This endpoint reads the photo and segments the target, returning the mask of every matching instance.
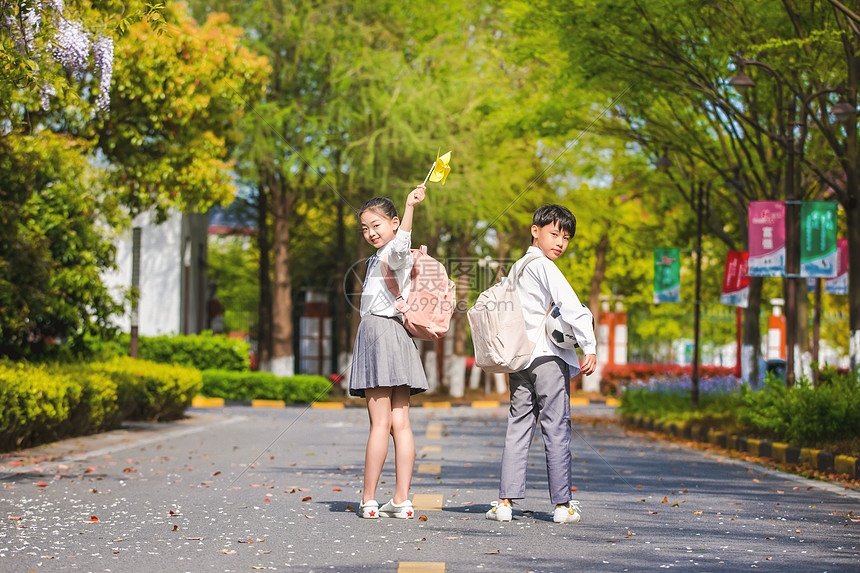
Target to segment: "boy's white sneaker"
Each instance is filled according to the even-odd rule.
[[[379,515],[382,517],[388,517],[405,519],[409,519],[413,518],[414,512],[412,502],[408,499],[400,504],[395,504],[392,499],[379,508]]]
[[[557,505],[553,514],[553,521],[556,523],[578,523],[581,519],[581,511],[579,507],[579,503],[576,499],[569,502],[569,507],[565,505]]]
[[[361,503],[359,507],[357,512],[359,517],[363,518],[376,519],[379,517],[379,508],[378,504],[375,500],[371,500],[365,503]]]
[[[486,518],[490,520],[509,522],[512,520],[512,508],[511,504],[505,502],[499,503],[497,500],[492,503],[492,508],[486,512]]]

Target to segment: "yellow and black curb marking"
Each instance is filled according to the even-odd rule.
[[[708,443],[730,450],[747,453],[753,456],[773,459],[778,462],[790,464],[804,464],[818,470],[847,475],[852,478],[860,478],[860,458],[842,455],[835,456],[828,452],[816,449],[799,447],[779,442],[751,438],[712,429],[696,424],[683,424],[667,423],[642,416],[627,415],[622,417],[623,423],[647,430],[666,433],[674,436],[688,438],[699,442]]]
[[[232,401],[221,398],[212,398],[201,396],[197,396],[192,399],[191,406],[195,408],[221,408],[231,406],[249,406],[257,408],[279,408],[301,404],[288,404],[280,400],[246,400]],[[468,407],[478,409],[486,409],[507,406],[509,403],[493,400],[476,400],[471,402],[461,403],[453,403],[449,401],[444,401],[417,403],[410,405],[414,408],[434,408],[439,409]],[[611,407],[619,406],[619,401],[613,398],[602,400],[575,397],[570,400],[571,407],[598,405],[605,405]],[[317,409],[365,408],[364,403],[324,402],[313,402],[310,407]]]

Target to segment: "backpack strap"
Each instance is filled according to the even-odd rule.
[[[509,273],[508,277],[515,281],[519,280],[524,271],[526,266],[533,261],[537,259],[541,258],[542,255],[536,254],[527,255],[522,258],[513,265]],[[516,266],[519,264],[519,267]]]
[[[402,298],[400,287],[385,258],[380,261],[383,276],[386,286],[394,297],[396,301]],[[427,255],[427,249],[426,245],[422,245],[419,250],[422,254]]]

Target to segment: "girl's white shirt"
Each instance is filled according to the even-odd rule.
[[[538,254],[542,256],[529,263],[525,268],[517,284],[517,289],[525,320],[529,339],[537,341],[529,365],[540,356],[557,356],[571,366],[570,376],[574,376],[580,372],[579,361],[575,349],[563,349],[554,344],[546,332],[544,318],[552,303],[559,307],[562,321],[571,326],[580,347],[585,354],[596,354],[596,342],[593,324],[593,317],[589,309],[581,304],[575,292],[557,266],[538,247],[530,246],[525,255]]]
[[[411,250],[411,232],[398,229],[394,238],[377,251],[377,253],[368,259],[367,269],[361,297],[360,315],[363,317],[369,314],[386,317],[398,317],[402,315],[395,307],[395,298],[386,286],[382,271],[382,261],[386,260],[398,283],[403,299],[408,300],[411,283],[411,273],[414,262]]]

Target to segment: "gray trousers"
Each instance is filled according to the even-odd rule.
[[[542,357],[537,359],[525,370],[510,375],[510,405],[504,450],[502,457],[499,499],[520,499],[525,497],[529,447],[533,438],[539,415],[545,448],[550,499],[555,504],[563,504],[570,501],[571,456],[570,451],[571,431],[569,373],[569,365],[557,357]]]

